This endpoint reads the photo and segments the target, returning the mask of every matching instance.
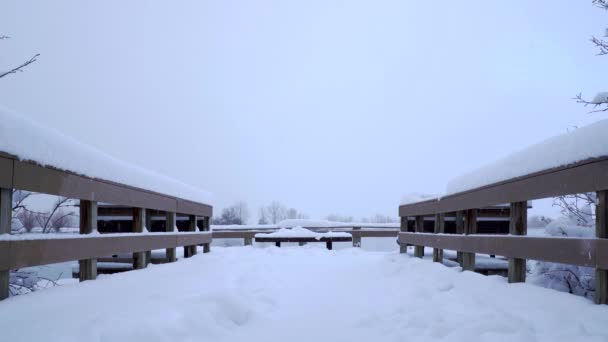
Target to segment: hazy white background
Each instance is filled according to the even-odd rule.
[[[379,213],[396,215],[399,198],[406,192],[442,192],[448,179],[538,140],[602,118],[607,114],[593,114],[570,99],[579,92],[591,96],[604,88],[606,58],[598,57],[589,37],[602,34],[608,15],[587,1],[330,1],[326,0],[288,1],[33,1],[3,0],[0,6],[0,33],[13,37],[0,43],[0,69],[8,68],[39,52],[40,60],[24,72],[0,80],[0,104],[119,157],[215,192],[218,209],[238,199],[247,201],[252,209],[275,199],[317,218],[333,212],[358,217]],[[537,210],[551,212],[551,206],[544,204]]]

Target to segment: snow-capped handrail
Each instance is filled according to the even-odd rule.
[[[444,213],[496,205],[578,193],[589,192],[608,189],[608,156],[591,158],[567,165],[548,169],[464,191],[429,200],[401,205],[399,209],[399,216],[432,215],[438,213]]]
[[[212,216],[212,205],[157,192],[148,189],[144,189],[103,179],[93,178],[50,166],[45,166],[33,160],[21,160],[16,156],[0,151],[0,188],[24,190],[67,197],[75,199],[101,202],[166,211],[203,216]]]

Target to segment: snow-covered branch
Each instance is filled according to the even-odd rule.
[[[601,92],[596,94],[594,98],[590,101],[583,98],[581,93],[577,94],[574,98],[577,103],[581,103],[585,106],[591,105],[594,109],[589,113],[608,111],[608,92]]]

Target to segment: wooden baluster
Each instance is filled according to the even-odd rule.
[[[172,212],[166,212],[166,214],[165,231],[173,233],[175,231],[176,223],[176,213]],[[177,258],[176,257],[176,248],[166,248],[166,261],[169,262],[175,262]]]
[[[251,246],[253,243],[253,238],[250,236],[245,236],[244,241],[244,245],[247,246]]]
[[[80,200],[80,223],[79,234],[91,234],[97,232],[97,201]],[[95,280],[97,276],[97,259],[85,259],[83,260],[79,260],[79,281]]]
[[[152,230],[152,212],[150,209],[146,209],[145,212],[145,230],[143,231],[149,232],[153,231]],[[152,261],[152,251],[146,251],[145,254],[145,260],[146,266],[150,264]]]
[[[527,235],[527,200],[522,202],[515,202],[510,204],[510,218],[509,233],[512,235]],[[508,282],[510,283],[525,282],[526,276],[526,259],[514,258],[509,258],[508,275]]]
[[[415,232],[418,233],[423,233],[424,231],[424,216],[416,216],[415,221]],[[424,246],[415,246],[414,256],[419,258],[423,258],[424,256]]]
[[[598,191],[597,194],[596,221],[596,238],[600,239],[604,239],[608,238],[608,190]],[[596,275],[595,286],[595,302],[598,304],[608,304],[608,270],[596,268],[595,275]]]
[[[446,216],[442,213],[440,214],[436,214],[435,216],[434,229],[434,233],[444,233],[445,231],[445,222],[444,217]],[[433,250],[433,262],[439,262],[439,263],[443,262],[443,249],[435,248]]]
[[[469,235],[477,233],[477,209],[469,209],[471,210],[466,210],[465,215],[465,227],[464,231],[465,235]],[[467,252],[462,252],[462,270],[475,271],[475,253]]]
[[[407,232],[407,226],[408,218],[405,216],[401,216],[400,232]],[[407,254],[407,244],[405,243],[400,243],[400,253],[403,254]]]
[[[12,209],[12,189],[0,188],[0,235],[5,234],[11,234]],[[9,286],[10,270],[0,270],[0,301],[9,297]]]
[[[203,224],[202,231],[209,232],[210,232],[210,217],[204,217],[203,220]],[[210,251],[210,243],[205,243],[207,244],[203,244],[203,253],[209,253]]]
[[[196,245],[192,246],[184,246],[184,256],[185,258],[189,258],[197,254],[196,247]],[[196,217],[196,215],[189,215],[188,229],[186,230],[189,232],[195,232],[197,227],[196,226],[197,222]]]
[[[146,210],[142,208],[133,208],[133,219],[132,223],[134,228],[132,229],[134,233],[143,233],[146,220]],[[146,267],[146,251],[134,251],[133,254],[133,269],[137,270],[138,269],[142,269]]]
[[[353,247],[357,247],[357,248],[361,247],[361,235],[358,233],[361,231],[361,227],[352,227],[352,239]]]
[[[456,234],[464,234],[464,212],[462,211],[457,211],[455,214],[455,218]],[[457,261],[460,266],[463,267],[463,254],[461,251],[457,251]]]

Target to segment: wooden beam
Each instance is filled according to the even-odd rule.
[[[407,216],[401,216],[400,231],[401,232],[407,232],[407,224],[408,220]],[[400,248],[400,253],[403,254],[407,254],[407,244],[403,243],[401,243],[399,244]]]
[[[12,209],[12,189],[0,188],[0,235],[5,234],[11,234]],[[10,269],[6,269],[4,270],[0,270],[0,301],[9,297],[9,287]]]
[[[435,216],[434,229],[434,233],[439,234],[444,233],[445,231],[445,222],[444,217],[446,216],[442,213],[440,214],[436,214]],[[439,263],[443,262],[443,249],[438,248],[434,248],[433,251],[433,262],[439,262]]]
[[[80,234],[91,234],[97,232],[97,201],[80,200]],[[95,280],[97,276],[97,259],[93,258],[87,259],[79,260],[79,281]]]
[[[515,202],[510,204],[510,212],[511,214],[509,231],[510,235],[527,235],[527,200],[522,202]],[[526,259],[516,258],[509,258],[508,278],[508,282],[511,283],[525,282],[526,276]]]
[[[210,223],[211,217],[207,216],[208,217],[203,217],[203,224],[202,231],[209,232],[210,230]],[[210,251],[210,243],[205,243],[207,244],[203,244],[203,253],[209,253]]]
[[[173,233],[175,229],[176,225],[176,213],[174,212],[166,212],[165,225],[165,231]],[[166,248],[166,258],[167,262],[174,262],[177,260],[176,255],[176,248]]]
[[[456,234],[464,234],[464,211],[457,211],[456,213],[455,220],[456,230]],[[461,251],[457,251],[457,261],[462,268],[463,265],[463,252]]]
[[[143,231],[151,232],[152,230],[152,210],[150,209],[146,209],[145,212],[145,230]],[[146,267],[151,263],[152,255],[152,251],[146,251],[145,254],[145,261]]]
[[[190,246],[184,246],[184,256],[185,258],[189,258],[197,254],[196,250],[197,246],[196,245]],[[189,215],[188,231],[191,232],[195,232],[196,230],[197,219],[195,215]]]
[[[418,233],[423,233],[424,231],[424,216],[416,216],[415,219],[415,232]],[[422,258],[424,257],[424,246],[415,246],[414,255],[415,257]]]
[[[146,220],[145,213],[146,215],[146,210],[142,208],[133,208],[133,233],[143,233]],[[142,269],[146,267],[146,252],[144,251],[133,252],[133,269]]]
[[[597,194],[596,221],[596,239],[608,239],[608,190],[598,191]],[[596,268],[595,275],[596,273],[595,288],[595,302],[598,304],[608,304],[608,270],[604,268]]]
[[[253,238],[251,237],[244,237],[244,245],[247,246],[251,246],[253,243]]]
[[[362,236],[353,234],[353,247],[360,248],[361,246],[361,237]],[[361,227],[352,227],[352,230],[355,231],[360,231],[361,229]]]
[[[537,172],[454,194],[442,196],[440,200],[436,199],[399,206],[399,216],[430,215],[441,212],[448,212],[489,206],[579,193],[596,191],[608,189],[608,155],[597,158],[592,158],[564,166],[542,170]]]
[[[470,209],[465,211],[465,222],[464,231],[465,235],[471,235],[477,233],[477,209]],[[466,252],[462,254],[462,269],[465,271],[475,271],[475,253]]]

